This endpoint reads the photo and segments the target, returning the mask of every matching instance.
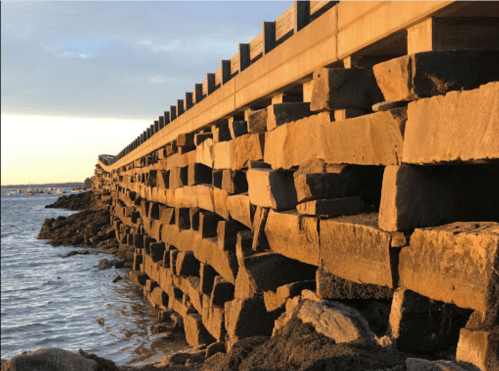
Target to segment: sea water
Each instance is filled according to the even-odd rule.
[[[99,260],[110,257],[97,248],[89,249],[98,255],[76,255],[61,259],[62,254],[78,249],[70,246],[53,247],[47,244],[47,240],[38,240],[37,236],[45,219],[71,215],[76,212],[59,209],[46,209],[45,205],[54,203],[60,195],[44,193],[26,196],[26,188],[20,194],[6,195],[13,188],[1,188],[1,359],[8,359],[22,352],[42,348],[56,347],[72,351],[83,350],[114,361],[119,365],[140,365],[148,363],[159,362],[162,358],[187,347],[185,342],[170,342],[148,334],[148,327],[154,323],[158,313],[143,299],[141,289],[129,280],[129,269],[119,269],[99,270],[97,267]],[[111,282],[118,274],[125,278],[115,283]],[[96,318],[104,318],[104,325],[98,324]]]

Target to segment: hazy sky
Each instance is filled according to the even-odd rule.
[[[220,66],[220,59],[228,59],[237,53],[238,43],[247,43],[262,31],[262,21],[272,21],[292,5],[292,1],[245,1],[200,1],[100,2],[96,1],[72,2],[39,2],[1,1],[1,184],[34,183],[80,181],[92,175],[99,154],[116,154],[155,121],[159,115],[205,79],[207,72],[215,72]]]

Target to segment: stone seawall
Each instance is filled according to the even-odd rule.
[[[360,338],[377,343],[389,342],[403,352],[417,353],[434,352],[454,347],[457,362],[483,370],[499,370],[499,73],[499,50],[427,50],[394,58],[370,59],[364,65],[317,69],[299,91],[277,92],[271,99],[197,130],[179,134],[175,139],[130,162],[113,168],[101,162],[96,166],[93,191],[109,204],[121,256],[134,262],[131,277],[155,306],[162,309],[162,319],[182,321],[189,345],[224,343],[228,351],[242,338],[273,334],[294,315],[337,342],[349,342]],[[376,316],[367,306],[372,304],[385,314]]]

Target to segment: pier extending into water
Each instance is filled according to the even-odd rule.
[[[262,32],[247,44],[239,44],[239,52],[174,104],[117,155],[99,155],[92,190],[109,204],[122,256],[134,261],[132,276],[153,304],[164,310],[164,318],[182,321],[190,345],[221,343],[229,350],[239,340],[254,335],[269,335],[281,328],[294,313],[340,343],[362,338],[383,344],[387,342],[403,352],[421,353],[456,347],[455,358],[462,365],[490,371],[499,369],[499,39],[499,5],[495,2],[299,2],[273,22],[263,22]],[[362,309],[334,307],[336,301],[354,300],[375,303],[381,312],[386,311],[385,323],[356,321]],[[331,325],[320,321],[327,315]]]

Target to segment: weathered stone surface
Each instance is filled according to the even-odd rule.
[[[494,222],[471,222],[469,223],[455,223],[433,228],[416,229],[411,237],[410,246],[402,248],[399,257],[399,263],[400,285],[432,299],[455,304],[462,308],[471,308],[486,313],[486,317],[497,320],[499,311],[499,277],[497,273],[499,266],[499,224]]]
[[[214,211],[219,215],[226,220],[229,220],[230,214],[229,216],[228,199],[228,194],[225,190],[217,188],[214,188]]]
[[[167,294],[159,287],[155,287],[151,292],[149,296],[149,298],[152,303],[160,308],[165,309],[168,307],[169,298]]]
[[[186,229],[190,229],[190,217],[189,208],[183,207],[179,207],[175,208],[175,223],[176,227],[180,230]]]
[[[188,314],[184,316],[184,329],[186,336],[186,340],[188,344],[194,347],[203,344],[208,344],[213,343],[214,339],[209,333],[204,326],[202,320],[202,315],[198,314]]]
[[[499,369],[499,327],[496,322],[496,327],[488,330],[472,329],[465,328],[461,329],[456,355],[456,360],[464,366],[472,366],[476,367],[481,371],[491,371]]]
[[[214,159],[213,145],[213,141],[210,137],[198,145],[196,149],[196,162],[204,165],[209,167],[213,167]]]
[[[235,220],[236,220],[249,228],[252,228],[252,225],[255,207],[251,204],[248,193],[243,193],[235,195],[231,195],[227,197],[227,205],[229,212],[230,217]]]
[[[381,299],[388,299],[393,297],[393,290],[387,287],[373,284],[362,284],[350,281],[334,275],[320,267],[317,269],[316,278],[317,286],[316,293],[320,298],[329,300],[340,299],[368,299],[372,298]]]
[[[496,186],[499,180],[499,164],[479,164],[470,166],[457,165],[444,167],[403,165],[386,167],[384,174],[380,206],[379,227],[388,231],[405,231],[420,227],[434,226],[456,221],[493,220],[499,220],[499,210],[496,206],[499,202],[499,193]]]
[[[296,296],[300,295],[303,290],[311,290],[315,291],[316,284],[314,280],[310,280],[306,281],[301,281],[295,282],[278,287],[275,291],[264,291],[264,300],[266,308],[270,312],[280,308],[282,309],[286,303],[288,299]]]
[[[228,126],[212,126],[212,130],[213,138],[214,143],[222,142],[231,140],[231,136],[230,131]]]
[[[265,232],[265,228],[269,212],[269,209],[257,205],[255,212],[252,229],[253,230],[252,251],[264,251],[269,249],[268,240]]]
[[[265,233],[271,250],[276,253],[281,254],[291,259],[297,260],[301,262],[317,266],[319,265],[319,229],[318,231],[319,222],[317,218],[313,217],[303,216],[295,212],[278,212],[271,210],[268,216],[265,227]]]
[[[201,263],[200,266],[200,285],[202,293],[207,294],[211,294],[212,291],[215,278],[217,275],[217,273],[210,265]]]
[[[43,348],[20,354],[10,359],[4,363],[2,362],[2,371],[20,371],[24,370],[55,371],[66,371],[70,370],[85,371],[96,371],[99,369],[99,365],[95,360],[87,358],[81,355],[73,353],[63,349],[53,348]]]
[[[196,133],[198,134],[194,134],[194,143],[196,146],[196,147],[200,146],[203,142],[209,139],[213,140],[213,133]]]
[[[379,165],[389,165],[401,163],[404,145],[403,138],[404,126],[407,119],[406,108],[396,108],[388,111],[380,112],[359,117],[322,125],[322,130],[319,136],[322,140],[323,157],[327,163],[340,164]]]
[[[163,261],[163,258],[166,248],[165,244],[162,242],[158,242],[154,243],[151,243],[149,249],[150,247],[150,251],[151,259],[155,262]]]
[[[225,343],[223,342],[216,342],[211,344],[206,348],[206,352],[205,356],[208,358],[217,353],[226,353],[225,347]]]
[[[168,171],[158,171],[157,178],[157,187],[160,188],[169,188],[169,180],[170,172]]]
[[[407,371],[467,371],[463,368],[450,361],[445,361],[441,360],[437,361],[430,361],[425,359],[408,357],[406,360]]]
[[[253,111],[247,114],[248,133],[263,133],[267,131],[267,108]]]
[[[493,51],[453,50],[455,51],[430,51],[407,55],[378,64],[373,67],[374,74],[386,101],[408,101],[445,93],[452,90],[465,90],[474,89],[486,83],[499,80],[499,73],[496,67],[499,62],[499,52]]]
[[[408,118],[405,133],[404,151],[402,159],[404,163],[417,164],[430,164],[454,162],[458,163],[469,162],[497,161],[499,157],[499,108],[496,103],[499,99],[499,82],[493,82],[471,91],[451,92],[443,96],[429,98],[410,103],[408,109]]]
[[[225,309],[220,307],[214,306],[211,305],[210,298],[208,295],[203,295],[203,302],[202,315],[203,323],[208,331],[214,337],[217,342],[224,342],[225,338],[226,331],[225,326]]]
[[[132,270],[134,271],[130,271],[130,277],[131,281],[137,284],[142,286],[145,285],[146,281],[148,278],[147,274],[139,272],[140,271]]]
[[[330,198],[334,198],[356,196],[358,192],[357,190],[358,186],[351,175],[347,166],[337,166],[333,169],[331,165],[326,166],[323,159],[310,159],[301,164],[299,169],[294,174],[294,180],[298,202],[302,202],[319,199]]]
[[[368,284],[374,284],[394,288],[394,279],[392,269],[391,255],[395,252],[390,250],[390,243],[391,237],[390,233],[380,230],[377,226],[377,213],[373,213],[329,219],[320,221],[320,239],[321,243],[320,256],[321,266],[329,272],[335,275],[353,282]]]
[[[252,246],[253,238],[253,233],[250,231],[242,231],[237,234],[236,243],[236,255],[238,259],[240,259],[249,256],[253,254]]]
[[[251,204],[280,210],[291,209],[295,207],[297,203],[296,197],[296,193],[292,179],[292,175],[288,173],[279,172],[268,169],[253,169],[247,171],[248,191]]]
[[[241,171],[224,170],[222,177],[222,187],[227,193],[232,194],[236,194],[243,193],[248,191],[248,186],[245,173]]]
[[[246,121],[233,121],[229,123],[229,128],[231,135],[232,139],[236,139],[236,138],[246,134],[248,134],[248,130],[247,123]]]
[[[277,127],[287,123],[299,120],[304,118],[313,114],[310,110],[310,103],[304,102],[301,103],[295,102],[291,103],[284,103],[274,104],[270,105],[267,109],[267,131],[271,131]]]
[[[218,245],[219,249],[234,252],[235,254],[236,235],[237,237],[238,232],[246,229],[246,227],[240,223],[234,220],[229,221],[219,221],[217,228],[217,235]]]
[[[322,68],[314,73],[310,110],[315,111],[334,110],[351,108],[354,109],[370,108],[373,104],[383,101],[383,95],[378,87],[373,73],[371,69],[343,68]]]
[[[233,146],[232,141],[226,141],[222,142],[215,142],[213,145],[213,156],[214,160],[213,167],[215,169],[232,169],[233,165],[232,146]]]
[[[270,164],[274,170],[283,169],[289,169],[294,166],[298,166],[306,160],[316,158],[324,158],[322,140],[322,129],[321,125],[332,121],[328,113],[321,113],[303,119],[280,126],[271,132],[265,133],[265,141],[264,162]]]
[[[329,199],[322,199],[305,202],[297,205],[297,209],[298,213],[308,215],[327,215],[331,216],[352,215],[361,213],[363,208],[363,202],[361,198],[356,196],[356,197],[335,198]]]
[[[220,217],[216,214],[212,212],[208,212],[202,211],[204,212],[200,212],[199,223],[199,231],[202,238],[215,237],[217,234],[217,227]]]
[[[293,282],[308,280],[313,279],[315,275],[315,267],[292,259],[289,259],[282,255],[270,252],[265,252],[252,255],[238,260],[240,265],[236,282],[235,293],[236,298],[252,297],[255,293],[263,293],[263,291],[275,290],[280,286]]]
[[[210,305],[213,306],[224,307],[225,303],[234,299],[234,285],[230,283],[225,281],[222,276],[216,276],[214,281],[213,288],[211,295],[211,300]]]
[[[451,305],[447,305],[441,302],[437,302],[406,289],[400,288],[395,291],[393,298],[392,306],[389,319],[391,332],[391,337],[397,349],[404,352],[430,352],[448,348],[450,346],[456,344],[459,336],[459,330],[466,325],[468,318],[467,314]]]
[[[176,274],[180,276],[199,276],[200,267],[200,263],[194,256],[193,252],[187,251],[183,252],[178,252],[176,260]]]
[[[235,170],[239,170],[243,168],[247,168],[249,161],[254,161],[263,160],[265,145],[265,135],[261,134],[246,134],[248,135],[243,135],[230,142],[232,146],[231,149],[231,165],[230,169]]]
[[[225,303],[225,323],[228,335],[230,339],[230,343],[233,344],[238,340],[242,338],[261,335],[271,336],[274,320],[266,311],[263,298],[257,297],[258,298],[246,299],[238,299]]]
[[[211,184],[212,180],[212,171],[211,167],[209,167],[203,164],[197,163],[193,163],[188,165],[188,185],[205,184]]]
[[[374,344],[374,334],[369,327],[368,323],[356,309],[337,302],[323,301],[310,292],[304,299],[297,313],[298,318],[304,323],[309,323],[313,325],[316,331],[332,339],[337,343],[351,342],[356,340],[363,339]]]

